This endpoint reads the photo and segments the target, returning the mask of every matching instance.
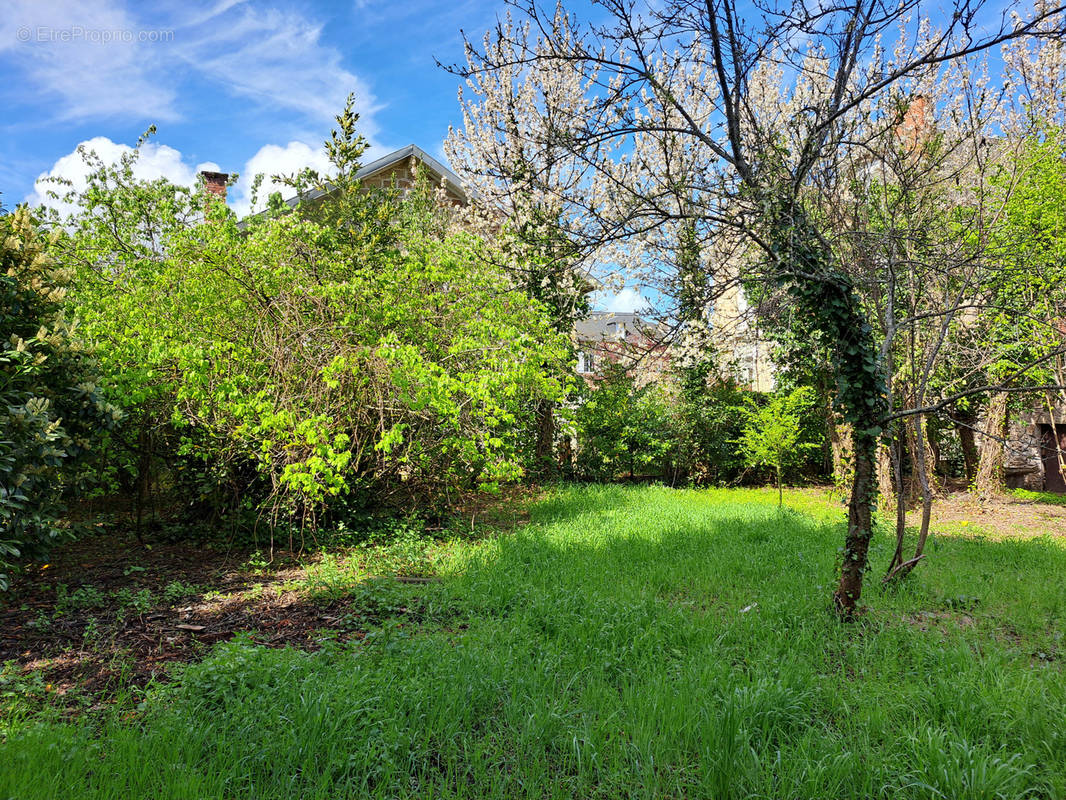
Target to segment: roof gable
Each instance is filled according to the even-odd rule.
[[[468,202],[468,195],[462,186],[460,179],[449,169],[415,144],[410,144],[405,147],[391,153],[365,165],[358,170],[355,177],[360,180],[365,180],[381,174],[386,173],[408,160],[413,158],[420,162],[434,177],[443,181],[451,192],[464,202]]]
[[[405,161],[413,158],[419,162],[427,169],[434,180],[442,180],[449,192],[460,202],[464,204],[469,202],[469,195],[464,189],[458,176],[436,159],[415,144],[410,144],[402,148],[364,165],[356,172],[355,177],[362,182],[373,182],[374,178],[380,176],[385,178],[404,165]],[[292,208],[303,202],[312,202],[331,194],[336,188],[333,184],[327,182],[324,188],[316,188],[285,200],[286,205]],[[265,212],[259,212],[249,215],[251,219]],[[246,220],[242,220],[238,225],[243,230]]]

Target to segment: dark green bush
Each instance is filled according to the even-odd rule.
[[[99,435],[119,418],[119,412],[102,399],[92,361],[74,339],[62,305],[70,273],[57,267],[46,253],[47,243],[37,231],[28,211],[24,207],[0,218],[0,589],[7,589],[7,572],[19,558],[41,555],[65,530],[58,521],[64,496],[85,487],[90,476],[81,470],[99,442]]]
[[[697,485],[719,485],[734,482],[744,470],[743,460],[736,452],[736,441],[741,434],[744,419],[737,411],[753,393],[741,390],[731,380],[721,380],[714,376],[708,380],[712,367],[706,366],[682,371],[679,379],[680,394],[676,410],[677,453],[675,464],[678,475]]]

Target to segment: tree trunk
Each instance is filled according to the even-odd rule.
[[[151,433],[142,426],[138,434],[138,464],[137,468],[135,505],[136,509],[135,535],[139,543],[143,545],[143,520],[145,504],[151,489],[152,450],[151,445]]]
[[[860,599],[873,523],[873,508],[877,498],[877,448],[887,409],[887,387],[880,362],[879,352],[859,296],[849,276],[836,269],[829,247],[794,199],[783,204],[772,193],[762,198],[769,204],[769,240],[785,248],[775,261],[785,274],[774,277],[779,281],[784,278],[799,312],[808,317],[814,329],[825,335],[834,347],[834,370],[838,385],[837,399],[845,416],[851,423],[851,465],[852,477],[847,530],[839,582],[834,594],[834,602],[842,621],[854,619]]]
[[[1003,467],[1004,445],[1008,430],[1008,393],[1002,392],[992,396],[988,406],[983,432],[980,455],[975,483],[977,491],[980,495],[993,496],[1001,493],[1003,484]]]
[[[932,468],[925,446],[926,436],[925,424],[922,415],[916,415],[913,419],[913,438],[917,446],[914,455],[914,468],[921,486],[922,500],[922,514],[917,542],[913,557],[906,562],[902,562],[902,550],[903,540],[901,522],[897,519],[897,546],[893,559],[883,580],[886,584],[906,577],[924,557],[924,548],[928,538],[933,500],[933,487],[930,479]]]
[[[896,486],[894,470],[895,459],[892,452],[895,442],[882,442],[877,449],[877,473],[878,489],[881,506],[884,511],[889,509],[896,495]]]
[[[964,468],[967,485],[973,484],[977,473],[979,455],[975,440],[974,429],[978,420],[971,414],[955,414],[954,421],[964,459]]]
[[[555,435],[554,403],[546,399],[542,399],[537,402],[536,409],[536,438],[534,456],[536,474],[542,477],[550,475],[554,470],[554,462],[553,455]]]
[[[574,454],[573,443],[569,434],[563,437],[558,449],[558,458],[560,467],[565,474],[569,474],[573,471]]]
[[[931,481],[936,485],[937,476],[945,477],[945,472],[942,467],[941,454],[941,446],[937,429],[931,428],[927,421],[924,425],[925,430],[926,442],[929,448],[928,475]]]
[[[922,515],[918,541],[915,552],[915,560],[922,555],[928,534],[933,500],[930,468],[927,451],[925,445],[927,432],[924,418],[921,414],[914,417],[915,440],[918,444],[915,453],[915,466],[921,487],[922,507]]]
[[[903,470],[901,446],[902,438],[902,421],[898,420],[893,425],[894,436],[888,448],[890,452],[896,515],[895,531],[896,535],[896,546],[885,577],[885,581],[901,563],[906,529],[906,508],[907,500],[903,480]]]
[[[839,614],[846,621],[853,619],[861,597],[863,575],[866,567],[869,544],[872,535],[873,505],[876,500],[876,469],[878,437],[853,432],[852,441],[854,468],[851,497],[849,504],[848,523],[840,580],[834,596],[834,601]]]
[[[917,464],[919,458],[924,449],[920,447],[915,436],[915,429],[913,425],[908,425],[905,421],[902,426],[904,454],[909,457],[910,470],[905,473],[905,492],[908,505],[917,502],[921,496],[921,484]]]

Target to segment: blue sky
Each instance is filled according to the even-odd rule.
[[[461,28],[478,40],[506,8],[500,0],[315,0],[301,3],[279,0],[153,0],[147,3],[122,0],[0,0],[0,109],[0,199],[8,209],[20,201],[40,202],[46,187],[36,183],[42,175],[59,175],[76,180],[85,173],[75,149],[85,142],[106,160],[113,160],[154,123],[158,133],[141,153],[140,174],[191,184],[200,168],[241,173],[242,179],[230,194],[230,204],[241,214],[248,210],[250,181],[256,173],[288,173],[306,165],[325,166],[320,146],[350,91],[356,94],[363,132],[373,145],[368,160],[413,142],[438,157],[449,125],[460,122],[456,93],[460,80],[436,66],[435,58],[449,64],[463,59]],[[639,302],[639,294],[629,289],[601,301],[615,310],[627,310]]]
[[[123,0],[13,0],[6,0],[0,19],[0,155],[0,192],[8,206],[34,195],[34,181],[82,143],[93,139],[103,152],[111,148],[96,137],[131,146],[149,125],[157,124],[156,147],[145,154],[178,179],[205,162],[227,171],[248,172],[248,167],[289,169],[314,155],[349,92],[355,91],[365,133],[379,155],[412,142],[437,155],[449,124],[457,121],[456,78],[435,66],[434,57],[450,62],[462,58],[461,27],[478,35],[493,23],[503,4],[490,0],[459,0],[455,2],[364,0],[298,3],[229,0],[134,3]],[[61,164],[71,170],[75,158]],[[243,202],[239,186],[234,201]]]

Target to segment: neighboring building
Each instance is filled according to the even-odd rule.
[[[444,165],[416,145],[411,144],[362,166],[355,175],[366,187],[407,189],[412,186],[418,169],[423,169],[431,183],[444,186],[450,200],[459,205],[467,205],[469,199],[459,177]],[[225,200],[226,195],[227,173],[201,172],[207,190]],[[313,202],[330,195],[331,189],[327,186],[326,190],[316,189],[286,200],[287,205],[294,207],[300,202]]]
[[[751,391],[770,392],[775,388],[774,366],[769,357],[771,342],[763,336],[758,326],[756,317],[748,306],[743,290],[739,285],[731,285],[716,301],[710,315],[710,334],[723,371],[732,374],[738,385]]]
[[[470,200],[457,175],[416,145],[411,144],[407,146],[365,165],[356,173],[356,177],[368,186],[379,188],[408,188],[413,185],[416,175],[416,170],[420,167],[425,170],[430,182],[437,185],[443,184],[447,191],[449,198],[459,205],[466,205]]]
[[[1050,410],[1031,410],[1021,414],[1011,422],[1004,450],[1003,474],[1007,487],[1059,493],[1066,493],[1066,476],[1059,463],[1060,451],[1066,456],[1066,408],[1060,406]]]
[[[594,311],[576,324],[574,334],[577,350],[577,372],[588,381],[593,381],[607,363],[619,363],[630,369],[636,377],[638,385],[646,385],[661,378],[669,368],[669,349],[665,342],[668,331],[662,325],[651,322],[633,312]]]
[[[636,313],[594,311],[575,325],[575,338],[578,350],[576,372],[589,380],[600,372],[605,361],[629,365],[638,378],[638,384],[645,385],[665,375],[669,370],[678,345],[669,326],[651,321]],[[740,289],[733,289],[719,300],[710,314],[708,334],[717,356],[721,375],[731,377],[739,386],[753,391],[768,392],[774,389],[774,367],[768,356],[771,342],[763,338],[746,306]]]

